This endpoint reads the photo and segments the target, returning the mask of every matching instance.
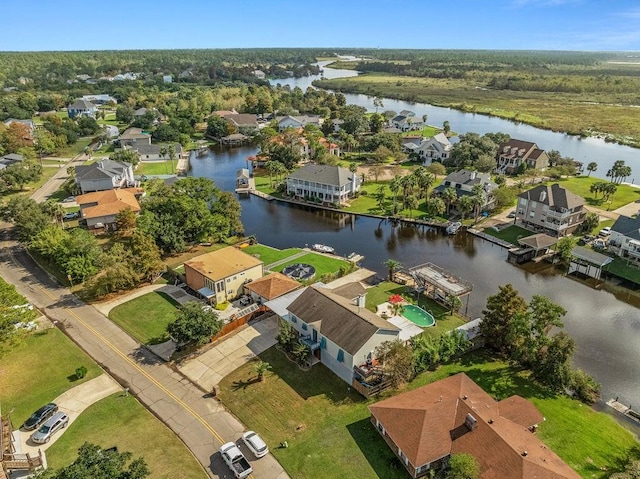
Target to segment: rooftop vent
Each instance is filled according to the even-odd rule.
[[[466,416],[465,420],[465,424],[470,431],[476,430],[478,423],[477,419],[474,416],[469,413]]]
[[[463,400],[465,400],[469,397],[466,395],[465,395],[463,396]]]
[[[489,419],[488,422],[489,424],[493,424],[494,420],[493,422],[493,419]]]
[[[529,453],[525,450],[520,454],[524,457],[526,457],[528,454]]]
[[[540,202],[544,202],[546,198],[547,194],[546,191],[542,191],[540,194]]]

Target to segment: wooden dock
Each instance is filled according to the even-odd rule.
[[[516,247],[516,246],[509,242],[503,240],[494,236],[487,234],[481,231],[474,228],[467,228],[467,232],[473,235],[481,238],[498,245],[505,248],[510,249]]]
[[[617,412],[621,414],[640,425],[640,413],[636,412],[637,411],[632,410],[630,406],[627,406],[619,402],[616,397],[616,399],[611,399],[605,403],[606,405],[612,408]]]

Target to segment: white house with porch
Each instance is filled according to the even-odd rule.
[[[344,381],[351,385],[354,377],[354,368],[373,360],[374,350],[384,342],[397,339],[400,332],[399,328],[368,310],[364,306],[364,294],[354,301],[334,291],[315,283],[303,290],[295,291],[274,301],[265,303],[300,334],[300,342],[308,346],[312,355],[312,362],[321,362]]]
[[[300,199],[316,199],[324,203],[332,204],[335,203],[344,204],[360,189],[361,183],[361,179],[356,173],[351,173],[348,169],[336,166],[312,164],[307,164],[290,174],[286,179],[287,194]]]

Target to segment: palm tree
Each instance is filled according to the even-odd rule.
[[[457,208],[463,220],[464,220],[466,216],[474,207],[473,199],[469,196],[461,196],[457,201]]]
[[[385,200],[386,186],[384,185],[380,185],[376,190],[375,196],[378,203],[378,206],[381,211],[383,210],[384,200]]]
[[[411,194],[406,198],[406,200],[407,206],[409,210],[409,217],[412,218],[412,211],[418,207],[418,200],[415,195]]]
[[[166,145],[162,145],[160,148],[159,152],[160,156],[164,159],[168,156],[168,149]],[[165,171],[168,173],[166,162],[165,163]]]
[[[396,176],[391,180],[389,184],[389,188],[392,194],[393,202],[393,214],[394,216],[397,212],[397,203],[396,205],[397,196],[401,188],[401,178]]]
[[[451,204],[455,203],[458,197],[455,188],[449,186],[442,191],[441,195],[446,205],[446,210],[449,215]]]
[[[389,281],[393,281],[393,278],[395,271],[402,268],[402,264],[398,261],[391,258],[382,263],[384,265],[388,268],[389,274],[389,278],[388,276]]]
[[[589,177],[591,173],[597,170],[598,164],[595,162],[590,162],[587,166],[588,175]]]
[[[263,380],[264,382],[264,375],[267,371],[272,370],[272,366],[268,362],[260,361],[255,365],[255,370],[257,374],[258,381],[262,382]]]
[[[471,197],[473,205],[474,216],[475,220],[479,216],[481,207],[485,204],[485,196],[486,194],[483,185],[479,183],[473,186],[472,191],[472,195]]]

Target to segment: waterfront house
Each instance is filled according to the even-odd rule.
[[[184,263],[185,276],[187,285],[212,303],[217,304],[232,300],[243,294],[243,286],[248,283],[260,279],[263,275],[263,261],[234,247],[228,247],[198,256]]]
[[[439,133],[429,138],[425,138],[421,136],[407,137],[403,139],[403,150],[409,154],[414,153],[417,158],[421,160],[424,166],[428,166],[434,161],[443,162],[449,158],[452,147],[452,145],[447,137],[444,133]]]
[[[86,225],[89,230],[104,229],[108,231],[116,229],[116,217],[122,210],[129,209],[136,213],[140,212],[140,206],[135,195],[141,195],[142,190],[134,188],[123,189],[93,192],[78,196],[76,200],[80,208],[80,218],[86,221]]]
[[[69,118],[73,119],[79,117],[84,116],[88,116],[95,117],[95,113],[97,112],[97,106],[91,102],[86,100],[78,99],[67,107],[67,111]]]
[[[115,189],[134,185],[135,183],[133,172],[133,166],[129,163],[115,161],[105,158],[88,165],[80,165],[75,167],[75,180],[82,193]]]
[[[434,194],[442,194],[444,190],[450,187],[454,188],[458,198],[462,196],[474,196],[474,188],[479,184],[482,188],[483,203],[479,206],[481,210],[487,210],[492,208],[494,203],[491,192],[497,188],[497,184],[492,181],[489,173],[484,173],[464,169],[448,174],[440,185],[434,188]],[[449,205],[449,210],[446,214],[453,214],[457,213],[455,201]]]
[[[391,119],[391,125],[403,131],[407,131],[418,130],[422,129],[425,125],[424,121],[420,118],[413,116],[405,116],[401,114]]]
[[[135,151],[139,154],[141,162],[158,162],[170,159],[168,153],[163,156],[162,151],[163,147],[168,147],[168,144],[159,144],[145,143],[144,141],[140,143],[133,142],[129,145],[122,148],[123,149],[130,149]],[[174,143],[173,147],[175,155],[174,159],[180,159],[183,155],[182,146],[178,143]]]
[[[308,124],[312,124],[319,127],[323,124],[323,119],[318,115],[306,115],[292,116],[288,115],[286,116],[277,118],[278,122],[278,130],[281,132],[288,128],[303,128]]]
[[[534,143],[515,139],[510,139],[507,143],[501,144],[498,149],[497,156],[497,163],[496,172],[503,174],[517,174],[522,166],[531,169],[543,170],[547,168],[549,164],[548,154]]]
[[[313,357],[312,362],[321,362],[339,377],[350,385],[353,381],[356,367],[374,359],[374,349],[384,342],[397,339],[400,329],[363,307],[365,295],[359,295],[355,302],[321,285],[309,286],[287,306],[282,318],[294,328],[300,336],[300,342],[308,346]]]
[[[260,70],[257,69],[257,70],[252,71],[252,74],[258,79],[263,79],[263,81],[266,77],[266,75],[264,71]]]
[[[236,128],[237,128],[240,133],[250,134],[255,132],[258,130],[259,126],[258,118],[256,114],[227,113],[221,116],[228,122]]]
[[[534,433],[539,423],[545,419],[531,402],[517,395],[497,402],[463,372],[427,385],[372,404],[369,408],[373,425],[413,479],[427,476],[431,469],[437,471],[444,468],[453,454],[471,454],[476,460],[480,470],[479,479],[580,479],[579,475],[546,446]]]
[[[516,211],[516,223],[539,232],[544,232],[552,236],[565,236],[574,232],[585,219],[587,211],[584,206],[584,199],[567,190],[556,183],[552,185],[540,185],[518,195],[518,201]]]
[[[151,135],[145,132],[140,128],[132,127],[125,130],[116,141],[120,147],[129,146],[133,146],[141,144],[151,145]],[[140,109],[136,111],[143,110]]]
[[[306,164],[286,177],[286,190],[288,195],[301,199],[314,199],[326,204],[344,204],[360,189],[361,179],[357,174],[351,173],[348,169],[338,166]]]
[[[640,215],[633,217],[629,217],[621,215],[615,222],[611,228],[611,232],[608,243],[608,249],[614,252],[619,256],[638,264],[640,263]]]

